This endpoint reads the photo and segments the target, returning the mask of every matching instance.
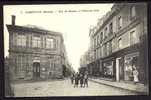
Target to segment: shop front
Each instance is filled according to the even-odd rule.
[[[135,53],[128,54],[124,56],[124,80],[127,81],[134,81],[134,73],[133,75],[134,67],[135,67],[139,74],[139,59],[138,61],[139,56],[139,52],[135,52]]]
[[[103,73],[102,74],[104,75],[101,75],[105,78],[113,79],[114,81],[115,77],[115,66],[114,62],[115,62],[113,58],[109,58],[111,59],[104,59],[104,61],[102,63],[102,69]]]
[[[118,55],[114,57],[116,57],[116,62],[115,60],[116,64],[115,64],[116,66],[116,81],[122,81],[133,82],[134,80],[134,70],[135,68],[137,72],[140,73],[141,73],[140,66],[141,68],[140,63],[140,53],[138,47],[138,45],[137,45],[133,47],[129,47],[119,51],[113,54],[114,55]],[[138,79],[139,77],[141,75],[138,75]]]

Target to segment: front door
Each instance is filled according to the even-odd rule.
[[[38,62],[34,62],[33,65],[33,77],[35,78],[39,78],[40,76],[40,63]]]

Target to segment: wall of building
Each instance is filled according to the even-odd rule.
[[[16,79],[33,79],[33,66],[34,62],[39,62],[40,64],[40,78],[46,79],[49,78],[62,78],[63,76],[63,65],[67,65],[66,64],[68,61],[65,49],[65,46],[63,42],[63,37],[60,35],[54,33],[50,34],[48,32],[48,34],[32,32],[28,31],[18,30],[17,29],[8,27],[9,33],[9,51],[10,61],[10,65],[12,65],[12,72],[14,77],[14,81]],[[21,46],[17,45],[17,36],[21,34],[24,35],[26,38],[26,46]],[[46,48],[46,44],[47,40],[45,39],[49,38],[47,37],[55,39],[56,47],[57,48],[49,48],[51,49]],[[38,48],[33,47],[32,40],[35,35],[40,37],[40,47],[36,47]],[[22,65],[23,69],[19,74],[18,69],[19,68],[20,70],[21,66]],[[20,59],[23,59],[21,62]],[[24,64],[20,64],[21,63],[22,63]]]
[[[117,70],[116,67],[116,57],[119,58],[121,57],[120,63],[122,64],[119,66],[125,66],[124,61],[126,55],[134,55],[137,51],[138,55],[138,60],[139,64],[136,64],[138,69],[140,73],[141,80],[140,81],[146,77],[145,71],[147,68],[146,61],[144,60],[146,56],[144,52],[146,51],[142,50],[141,49],[141,45],[145,45],[146,41],[145,39],[147,32],[147,9],[145,4],[141,3],[125,3],[123,4],[115,4],[113,7],[114,13],[110,14],[108,14],[113,11],[110,11],[107,15],[112,15],[109,17],[110,16],[106,16],[109,18],[102,17],[106,19],[105,20],[103,24],[98,27],[100,27],[98,31],[95,31],[96,30],[94,26],[94,31],[90,36],[91,44],[92,45],[91,48],[92,50],[91,55],[93,55],[95,59],[91,60],[88,66],[89,71],[93,76],[93,74],[98,67],[99,65],[99,72],[102,72],[105,65],[104,64],[104,63],[108,63],[111,61],[113,61],[113,75],[116,79],[116,75],[115,74]],[[110,34],[109,36],[109,32],[104,33],[106,26],[109,30],[109,25],[112,21],[113,27],[113,34]],[[131,9],[134,5],[135,7],[135,15],[132,19],[131,14]],[[100,38],[101,40],[100,34],[102,31],[104,36],[106,35],[107,37],[102,40],[104,41],[100,42]],[[120,29],[119,27],[119,22],[118,24],[119,16],[122,18],[122,24]],[[112,47],[111,45],[112,52],[109,52],[110,48],[109,43],[111,39],[112,41]],[[123,69],[121,70],[120,71],[121,78],[122,78],[125,72],[124,73],[124,69]],[[122,47],[120,49],[118,41],[121,37],[121,43]],[[132,31],[133,31],[136,33],[132,39],[131,35]],[[99,44],[96,42],[99,41]],[[102,63],[102,59],[104,60]],[[147,48],[147,47],[148,46],[144,47]],[[134,58],[132,57],[131,57],[132,59]],[[131,42],[133,41],[134,43]],[[111,59],[113,60],[108,60]],[[106,46],[107,44],[107,48]],[[98,62],[99,60],[99,64]],[[102,66],[103,64],[103,68]],[[142,66],[143,64],[143,68]]]

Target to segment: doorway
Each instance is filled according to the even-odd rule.
[[[40,78],[40,63],[38,62],[34,62],[33,65],[33,77],[36,78]]]
[[[123,73],[124,75],[123,62],[122,64],[123,60],[122,62],[122,57],[118,57],[120,58],[116,58],[116,81],[124,80],[124,76]]]

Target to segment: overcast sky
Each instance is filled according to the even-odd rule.
[[[9,55],[8,50],[8,45],[9,47],[8,41],[9,37],[8,32],[6,26],[6,24],[11,24],[11,15],[16,15],[16,25],[20,25],[20,26],[29,24],[31,25],[35,25],[40,26],[48,30],[56,31],[62,33],[64,37],[64,42],[66,47],[67,55],[71,64],[73,68],[77,71],[80,66],[80,58],[84,53],[84,52],[88,50],[89,42],[90,38],[89,37],[89,30],[90,26],[95,25],[96,25],[98,18],[100,18],[110,10],[113,4],[61,4],[59,5],[16,5],[8,5],[10,6],[5,5],[4,8],[4,42],[5,56]]]

